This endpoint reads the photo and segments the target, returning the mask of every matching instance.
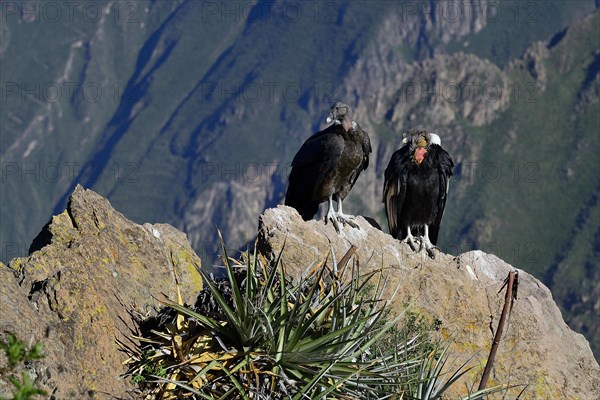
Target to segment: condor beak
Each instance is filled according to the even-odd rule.
[[[427,141],[423,136],[419,137],[416,143],[417,147],[421,147],[425,148],[427,145]]]
[[[333,112],[331,112],[326,119],[326,123],[330,123],[333,122],[334,118]]]

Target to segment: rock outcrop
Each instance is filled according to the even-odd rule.
[[[196,268],[200,267],[200,260],[191,248],[185,234],[166,224],[135,224],[113,209],[108,201],[94,192],[78,186],[72,195],[66,210],[53,218],[32,244],[32,253],[27,257],[14,259],[6,266],[0,263],[0,335],[10,331],[25,342],[34,341],[43,343],[45,357],[28,368],[38,384],[56,399],[124,398],[133,387],[129,380],[122,378],[124,353],[120,352],[117,340],[125,342],[135,328],[134,317],[147,317],[159,306],[164,294],[175,300],[177,279],[186,302],[192,303],[201,287],[201,277]],[[0,398],[13,387],[0,375]]]
[[[164,294],[174,299],[178,280],[185,301],[191,304],[201,287],[200,260],[189,245],[186,236],[169,225],[135,224],[113,209],[108,201],[97,194],[78,186],[72,195],[66,210],[53,218],[34,241],[29,256],[12,260],[8,266],[0,264],[0,336],[10,331],[26,342],[42,342],[46,358],[26,366],[27,371],[54,399],[129,398],[133,387],[129,379],[123,378],[125,354],[119,351],[119,342],[127,343],[140,317],[152,316]],[[332,248],[338,260],[352,244],[358,248],[356,258],[363,272],[383,268],[389,276],[389,292],[399,287],[393,306],[398,313],[409,304],[410,310],[427,318],[441,321],[440,336],[453,342],[453,351],[458,357],[456,366],[474,355],[470,363],[475,366],[466,379],[467,386],[479,381],[503,304],[502,282],[513,267],[494,256],[476,250],[455,257],[438,252],[435,261],[413,251],[376,227],[375,221],[357,217],[360,229],[344,228],[340,234],[320,221],[303,221],[294,209],[280,206],[265,211],[259,220],[258,245],[267,257],[277,254],[286,243],[283,257],[288,273],[298,276],[316,260],[324,259]],[[600,369],[585,338],[568,328],[546,287],[526,272],[519,271],[518,298],[501,342],[490,384],[528,385],[523,399],[600,399]],[[6,378],[0,375],[0,396],[11,390]],[[523,385],[509,392],[507,398],[516,398]],[[0,370],[5,361],[0,356]]]
[[[472,251],[456,256],[440,253],[432,260],[423,254],[417,254],[361,217],[357,219],[360,229],[344,228],[338,236],[332,226],[316,220],[304,222],[294,209],[283,206],[268,210],[260,217],[258,243],[262,251],[273,256],[279,253],[285,245],[282,259],[288,273],[298,276],[316,260],[323,260],[331,249],[339,260],[352,245],[357,246],[359,264],[363,272],[384,268],[389,277],[388,291],[398,289],[395,299],[395,310],[401,312],[408,303],[411,310],[428,317],[441,321],[440,337],[453,341],[453,350],[461,363],[474,356],[470,363],[475,366],[465,383],[477,386],[491,346],[504,301],[503,282],[513,267],[495,256],[478,251]],[[501,341],[492,375],[489,384],[509,383],[520,386],[511,390],[508,398],[516,398],[520,390],[527,384],[524,399],[598,399],[600,391],[600,369],[585,338],[569,329],[547,288],[530,274],[519,269],[518,297]]]

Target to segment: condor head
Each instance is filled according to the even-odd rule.
[[[404,136],[403,143],[410,145],[409,150],[413,159],[417,165],[421,165],[425,158],[432,144],[441,145],[441,140],[439,136],[433,133],[431,133],[423,129],[414,129],[407,132]]]
[[[326,120],[327,123],[341,124],[346,132],[350,130],[350,129],[354,128],[354,124],[352,120],[352,110],[350,106],[344,103],[340,102],[336,102],[331,108],[328,116]]]

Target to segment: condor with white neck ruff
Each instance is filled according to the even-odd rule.
[[[439,136],[422,129],[414,129],[406,133],[403,140],[404,146],[394,153],[385,171],[385,176],[383,196],[390,234],[394,237],[407,243],[416,252],[414,235],[420,237],[420,252],[424,247],[429,256],[435,258],[433,250],[436,246],[441,222],[446,202],[450,178],[454,164],[449,154],[442,148]]]

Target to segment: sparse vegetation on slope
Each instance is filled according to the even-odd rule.
[[[0,393],[0,400],[29,400],[37,398],[42,395],[47,395],[46,391],[39,388],[27,371],[23,370],[18,377],[14,372],[20,364],[25,364],[43,358],[42,347],[41,343],[36,343],[32,345],[28,346],[13,334],[9,332],[4,334],[5,340],[0,339],[0,349],[4,355],[7,365],[0,364],[0,379],[7,379],[12,386],[13,392],[10,397],[4,397],[5,393]]]
[[[181,303],[166,302],[168,308],[160,318],[143,323],[145,335],[134,337],[141,345],[127,348],[131,356],[127,361],[132,382],[137,383],[147,399],[175,399],[185,397],[201,399],[303,399],[379,399],[392,398],[415,399],[438,399],[467,371],[466,365],[449,372],[445,369],[447,350],[434,346],[420,325],[408,325],[392,334],[403,315],[392,316],[384,311],[388,302],[380,298],[387,281],[381,271],[359,276],[357,261],[351,261],[353,246],[339,262],[331,258],[310,267],[306,275],[296,283],[287,275],[279,257],[272,262],[266,261],[260,254],[247,252],[243,264],[230,260],[226,261],[227,279],[216,281],[205,275],[206,289],[200,294],[195,311]],[[468,399],[479,399],[502,388],[495,387],[468,394]]]

